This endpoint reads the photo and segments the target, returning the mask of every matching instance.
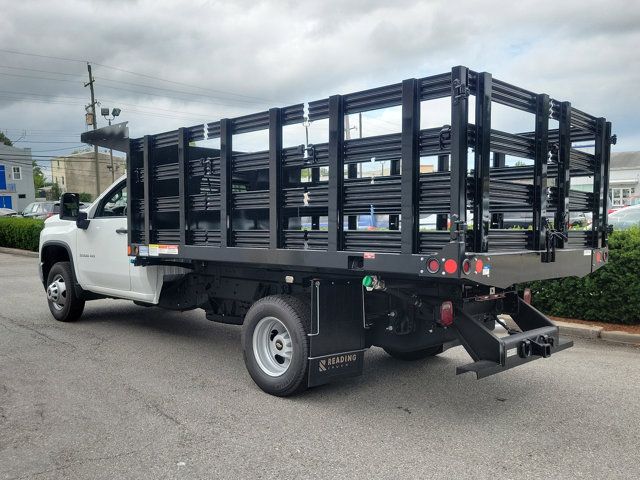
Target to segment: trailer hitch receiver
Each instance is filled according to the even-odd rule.
[[[520,344],[518,351],[520,358],[527,358],[533,355],[547,358],[551,356],[552,348],[554,344],[554,337],[547,335],[541,335],[534,339],[523,340]]]

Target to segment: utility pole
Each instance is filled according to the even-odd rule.
[[[93,130],[96,130],[97,128],[96,104],[94,92],[94,83],[95,81],[92,75],[92,69],[90,63],[87,63],[88,72],[89,78],[89,82],[85,84],[85,87],[90,86],[91,103],[90,105],[92,113],[92,122]],[[95,164],[96,186],[96,198],[100,195],[101,191],[100,186],[99,158],[98,153],[98,146],[94,145]]]

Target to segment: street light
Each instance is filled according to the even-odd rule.
[[[101,114],[108,122],[109,126],[111,126],[111,121],[120,115],[121,109],[117,108],[113,108],[110,115],[109,108],[101,107]],[[110,149],[110,167],[112,175],[112,182],[116,181],[115,180],[115,173],[113,159],[113,151],[114,150]]]

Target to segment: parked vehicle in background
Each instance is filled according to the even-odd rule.
[[[44,219],[48,218],[53,215],[59,213],[60,209],[59,202],[54,202],[33,202],[26,207],[21,213],[22,217]]]
[[[0,208],[0,217],[13,216],[19,215],[18,214],[18,212],[12,209],[8,208]]]
[[[625,202],[625,207],[631,206],[635,206],[640,205],[640,195],[635,195],[628,198],[627,202]]]
[[[623,208],[611,214],[608,221],[611,226],[613,226],[614,230],[624,230],[629,229],[635,226],[640,226],[640,204]]]
[[[26,207],[20,214],[22,216],[27,218],[46,219],[52,216],[60,213],[60,205],[59,201],[44,201],[42,202],[33,202]],[[84,208],[85,204],[81,203],[79,207]]]

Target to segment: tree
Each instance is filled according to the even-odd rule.
[[[12,141],[7,137],[6,137],[4,133],[0,132],[0,143],[1,141],[4,145],[11,146],[13,145]]]
[[[59,200],[61,196],[62,192],[60,187],[58,183],[56,182],[51,185],[51,189],[49,193],[49,200]]]
[[[42,188],[46,185],[46,179],[44,174],[40,166],[39,166],[34,159],[32,163],[33,168],[33,172],[34,186],[36,190]]]

